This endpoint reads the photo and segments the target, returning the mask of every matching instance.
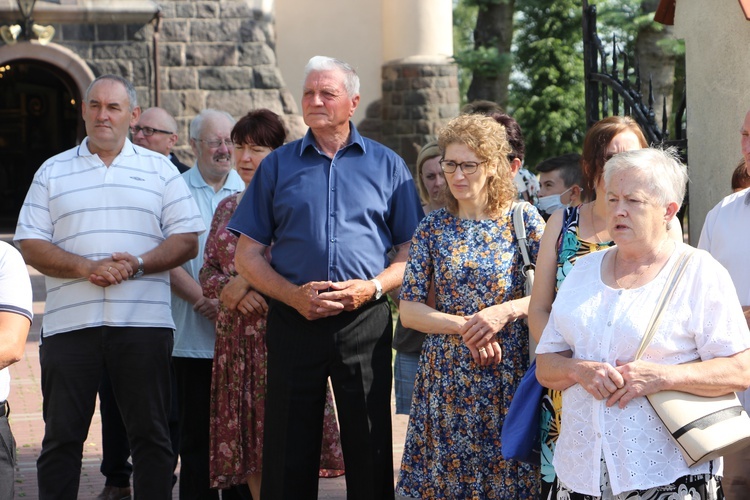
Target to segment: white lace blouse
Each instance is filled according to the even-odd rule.
[[[669,484],[688,474],[721,473],[722,464],[720,460],[689,468],[645,397],[633,399],[623,410],[616,406],[607,408],[606,401],[597,401],[577,383],[563,392],[561,431],[556,447],[553,464],[561,482],[578,493],[600,496],[600,459],[605,460],[614,494]],[[593,253],[580,258],[558,292],[549,320],[537,349],[537,354],[572,350],[574,358],[615,364],[633,359],[670,270],[679,254],[687,250],[687,245],[678,244],[677,249],[656,278],[644,286],[629,290],[613,289],[603,283],[600,270],[604,255],[615,248]],[[662,317],[661,325],[643,356],[644,360],[666,364],[684,363],[699,358],[705,360],[734,354],[750,348],[750,334],[731,280],[726,270],[705,251],[697,250]]]

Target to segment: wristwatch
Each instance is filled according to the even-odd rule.
[[[383,294],[383,290],[382,285],[378,279],[374,278],[369,280],[371,282],[375,285],[376,289],[373,299],[377,300],[381,298]]]
[[[141,277],[144,273],[144,264],[143,260],[139,255],[137,258],[136,256],[138,263],[138,268],[137,270],[133,275],[131,279],[133,279]]]

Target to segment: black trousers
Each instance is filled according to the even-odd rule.
[[[43,339],[40,352],[45,433],[37,466],[40,499],[76,499],[78,495],[83,445],[87,436],[103,371],[107,371],[126,429],[131,448],[134,468],[133,483],[138,500],[171,498],[171,479],[174,459],[169,436],[168,419],[171,399],[170,360],[173,343],[173,330],[164,328],[117,328],[104,326],[62,333]]]
[[[177,382],[178,392],[180,431],[180,467],[179,488],[181,500],[212,500],[221,498],[225,500],[250,498],[249,488],[244,484],[225,490],[218,490],[209,488],[209,443],[210,421],[210,397],[213,359],[174,357],[173,361]]]
[[[330,318],[308,321],[292,308],[276,301],[271,302],[267,323],[268,373],[268,389],[266,398],[261,498],[276,500],[299,500],[316,499],[318,491],[318,474],[327,378],[331,378],[339,419],[346,471],[347,499],[352,500],[389,500],[394,498],[391,417],[390,413],[392,320],[388,301],[382,299],[353,312],[345,312]]]
[[[99,388],[100,409],[102,432],[102,462],[99,470],[106,478],[105,485],[122,488],[130,486],[130,478],[132,474],[132,464],[128,461],[131,453],[126,431],[108,374],[105,370]],[[174,369],[170,366],[172,397],[170,408],[169,423],[170,440],[174,456],[173,471],[177,467],[179,448],[179,428],[177,394],[176,379],[174,373]],[[172,481],[173,487],[177,479],[173,472]]]
[[[8,416],[7,414],[0,417],[0,500],[13,500],[14,496],[15,472],[16,458],[16,444],[8,422]]]

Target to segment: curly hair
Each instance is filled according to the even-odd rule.
[[[438,134],[438,145],[444,157],[446,146],[453,144],[462,144],[466,146],[484,163],[480,166],[485,172],[487,176],[486,183],[487,202],[485,211],[489,217],[496,217],[501,214],[504,206],[516,197],[516,189],[512,178],[508,156],[512,150],[507,140],[505,127],[490,117],[475,114],[473,115],[461,115],[451,120]],[[456,214],[458,210],[458,202],[447,187],[445,193],[446,206],[451,213]]]
[[[629,131],[636,135],[642,148],[648,147],[648,143],[640,127],[634,119],[628,116],[611,116],[603,119],[594,124],[588,131],[584,139],[581,163],[583,174],[583,180],[588,197],[593,197],[596,185],[601,177],[604,165],[607,160],[607,148],[614,137],[621,133]]]

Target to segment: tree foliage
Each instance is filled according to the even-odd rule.
[[[526,141],[526,165],[531,166],[548,157],[580,150],[586,129],[585,118],[584,73],[582,48],[581,7],[579,0],[517,0],[516,5],[519,20],[515,36],[515,64],[510,96],[511,113],[523,128]]]
[[[454,5],[454,39],[456,48],[454,58],[460,69],[460,74],[462,95],[469,101],[480,99],[495,101],[503,106],[507,105],[510,74],[512,64],[511,49],[513,33],[513,17],[515,0],[458,0]]]

